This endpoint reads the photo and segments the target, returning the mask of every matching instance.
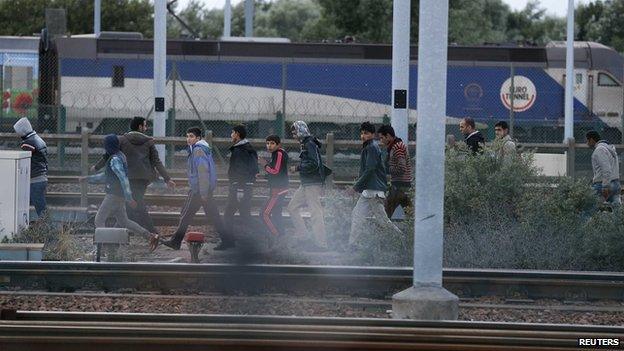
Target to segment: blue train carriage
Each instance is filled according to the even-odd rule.
[[[229,134],[229,124],[246,121],[259,135],[276,126],[276,117],[285,109],[287,122],[298,119],[308,120],[318,134],[333,130],[341,137],[356,138],[358,124],[365,120],[381,124],[390,114],[391,64],[391,45],[276,43],[174,40],[168,42],[168,107],[173,108],[174,92],[172,81],[176,80],[175,119],[178,129],[197,123],[198,115],[218,134]],[[450,46],[447,102],[448,132],[456,132],[457,118],[471,116],[491,126],[498,120],[513,118],[517,137],[524,141],[561,141],[563,134],[563,112],[565,69],[565,43],[554,42],[544,47],[489,46],[473,47]],[[59,38],[44,56],[55,61],[58,69],[58,84],[47,85],[66,110],[67,118],[65,129],[70,131],[85,123],[96,128],[127,127],[118,121],[136,115],[148,115],[152,105],[152,41],[135,38]],[[621,135],[623,102],[623,57],[612,49],[596,43],[578,41],[575,45],[575,124],[579,133],[588,128],[601,128],[615,139]],[[411,124],[416,123],[417,47],[411,49],[410,95]],[[512,70],[514,93],[510,94]]]

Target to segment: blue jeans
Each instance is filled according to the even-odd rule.
[[[621,185],[619,180],[612,180],[608,186],[610,191],[610,194],[606,201],[612,204],[617,205],[621,204],[620,197],[621,189]],[[602,194],[603,187],[601,183],[593,183],[592,186],[598,196],[602,199],[604,198]]]
[[[37,214],[38,218],[42,217],[46,209],[46,201],[45,197],[47,188],[48,181],[43,181],[45,182],[30,183],[30,204],[34,206]]]

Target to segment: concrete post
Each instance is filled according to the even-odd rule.
[[[96,38],[100,36],[101,28],[101,0],[94,0],[94,33]]]
[[[166,0],[154,0],[154,7],[155,12],[154,21],[154,76],[153,81],[154,99],[154,121],[153,128],[155,137],[164,137],[166,130],[166,108],[165,106],[166,84],[166,15],[167,11],[166,6]],[[165,160],[165,146],[161,144],[156,146],[161,159]]]
[[[568,139],[573,137],[573,97],[575,76],[574,71],[574,0],[568,0],[567,32],[566,49],[566,74],[564,120],[564,142]]]
[[[223,37],[227,38],[231,36],[231,0],[226,0],[224,8],[224,22]]]
[[[254,33],[253,25],[254,19],[254,0],[245,0],[245,6],[244,10],[245,14],[245,37],[253,37]]]
[[[408,141],[409,95],[409,72],[410,50],[410,0],[395,0],[393,3],[393,32],[392,55],[392,106],[391,123],[396,135],[406,142]]]
[[[448,0],[420,0],[419,31],[417,105],[418,115],[417,134],[415,210],[414,233],[414,264],[413,287],[393,295],[393,317],[427,320],[453,320],[458,318],[458,298],[442,287],[443,226],[445,134],[448,24]]]

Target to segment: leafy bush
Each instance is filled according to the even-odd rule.
[[[504,161],[496,158],[494,150],[487,148],[479,155],[471,155],[464,147],[446,151],[445,193],[445,220],[444,265],[449,267],[532,269],[624,270],[624,210],[618,209],[612,213],[600,211],[599,202],[590,187],[587,179],[573,180],[564,176],[546,180],[538,176],[538,170],[532,164],[532,154],[526,152],[512,160]],[[402,224],[403,236],[392,235],[381,228],[375,229],[384,235],[370,235],[359,258],[358,263],[377,265],[411,265],[413,229],[413,214],[408,212],[408,220]]]

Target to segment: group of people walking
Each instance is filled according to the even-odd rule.
[[[175,250],[179,249],[193,217],[200,208],[204,209],[208,222],[214,226],[221,241],[214,250],[226,250],[236,246],[235,222],[254,233],[261,232],[269,233],[270,245],[285,234],[283,212],[289,190],[289,173],[298,173],[301,183],[286,206],[294,225],[294,237],[297,242],[304,242],[308,251],[329,251],[324,218],[324,209],[321,201],[325,179],[333,172],[322,163],[321,143],[311,132],[304,121],[295,121],[291,128],[291,135],[300,142],[299,163],[295,166],[290,164],[288,153],[282,147],[280,137],[272,134],[266,137],[266,148],[272,158],[264,161],[260,170],[257,152],[247,138],[247,130],[242,124],[232,127],[228,178],[229,182],[227,202],[222,218],[213,197],[217,187],[217,167],[213,158],[213,149],[203,138],[202,129],[195,127],[186,130],[187,152],[187,172],[189,189],[178,226],[172,237],[167,240],[161,237],[148,213],[144,198],[147,186],[161,176],[170,188],[177,186],[161,162],[153,139],[145,134],[148,128],[146,118],[134,117],[130,124],[130,131],[120,136],[112,134],[104,138],[105,155],[90,169],[101,173],[82,178],[92,183],[104,183],[106,194],[95,217],[95,227],[105,227],[107,218],[114,217],[118,225],[146,238],[152,251],[162,244]],[[381,227],[395,231],[399,230],[390,219],[398,206],[409,207],[412,202],[408,194],[413,182],[412,164],[406,143],[395,135],[394,129],[389,125],[383,125],[376,129],[369,121],[360,125],[360,136],[362,143],[358,176],[353,186],[347,191],[360,194],[352,213],[349,243],[353,249],[358,249],[362,235]],[[597,194],[606,202],[620,204],[619,162],[615,148],[602,139],[596,131],[589,131],[586,136],[588,145],[593,148],[592,163],[594,174],[592,185]],[[45,214],[48,164],[46,144],[33,129],[27,118],[22,118],[13,127],[22,140],[20,149],[32,152],[30,200],[40,218]],[[508,160],[514,157],[517,147],[509,135],[509,128],[506,122],[500,121],[495,126],[498,157]],[[459,127],[471,152],[475,154],[482,152],[484,137],[476,128],[474,119],[463,118]],[[269,196],[259,214],[263,225],[259,225],[250,215],[255,182],[260,178],[266,178]],[[310,212],[310,231],[306,225],[302,213],[304,207]],[[239,222],[233,219],[237,211],[240,217]]]

